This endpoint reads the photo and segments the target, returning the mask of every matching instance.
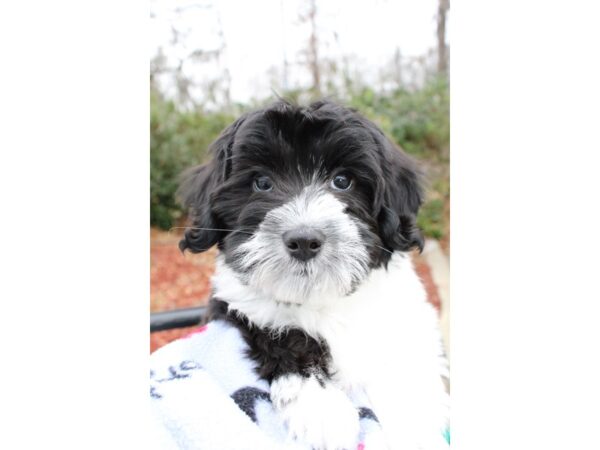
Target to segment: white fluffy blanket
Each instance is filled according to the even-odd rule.
[[[153,353],[150,359],[150,393],[152,409],[152,441],[159,449],[220,450],[261,450],[278,449],[311,450],[306,446],[288,439],[285,425],[275,413],[269,398],[269,383],[258,378],[253,369],[253,362],[245,356],[246,344],[238,330],[225,322],[215,321],[203,327],[188,337],[171,343]],[[383,438],[376,415],[364,398],[351,398],[359,413],[361,430],[356,446],[356,450],[379,448]]]

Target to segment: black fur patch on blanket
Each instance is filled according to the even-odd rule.
[[[260,400],[271,402],[269,394],[267,392],[257,388],[251,387],[245,387],[238,390],[231,395],[231,397],[241,410],[248,415],[253,422],[257,422],[255,407],[256,402]]]
[[[378,423],[379,423],[379,421],[377,417],[373,411],[369,408],[365,407],[360,407],[359,410],[359,419],[370,419]]]

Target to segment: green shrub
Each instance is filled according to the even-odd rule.
[[[363,113],[377,124],[398,144],[408,153],[416,157],[425,168],[428,184],[427,196],[418,218],[418,223],[426,236],[438,239],[443,237],[449,228],[448,219],[445,214],[445,207],[449,201],[449,142],[450,134],[449,111],[449,86],[448,79],[431,77],[421,89],[411,90],[401,88],[388,93],[378,93],[370,88],[362,88],[353,93],[349,101],[351,105]]]
[[[164,229],[170,228],[182,215],[182,211],[176,200],[174,195],[178,185],[178,178],[181,172],[187,168],[203,162],[206,158],[208,146],[229,123],[233,120],[232,116],[222,113],[207,113],[200,111],[194,111],[188,112],[179,110],[172,101],[165,100],[157,92],[151,92],[151,122],[150,126],[151,140],[150,160],[151,164],[150,182],[151,198],[151,225]]]
[[[426,236],[432,237],[436,239],[441,239],[444,235],[445,222],[444,219],[444,203],[442,199],[434,199],[426,202],[422,207],[418,216],[417,221],[418,225]]]
[[[449,84],[445,78],[431,77],[421,89],[410,90],[403,88],[399,88],[389,93],[378,93],[369,87],[364,87],[351,94],[349,103],[367,116],[376,123],[405,150],[417,157],[431,160],[443,164],[448,162],[449,139],[450,128],[449,123]]]
[[[406,151],[416,157],[426,169],[429,186],[426,199],[417,222],[426,235],[435,238],[442,238],[449,229],[445,212],[449,199],[449,82],[443,78],[432,77],[419,89],[399,88],[391,92],[380,93],[368,87],[353,87],[344,102],[357,109],[371,119]],[[166,229],[170,228],[184,215],[174,196],[179,174],[185,169],[206,160],[208,146],[235,117],[225,112],[182,111],[171,101],[167,101],[158,92],[152,92],[151,99],[151,225]],[[252,105],[238,105],[238,109],[242,110],[270,103],[267,99],[254,101]],[[301,90],[282,94],[291,99],[296,99],[307,93]]]

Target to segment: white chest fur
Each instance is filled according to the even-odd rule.
[[[280,330],[291,326],[301,328],[314,337],[323,337],[329,345],[336,374],[335,381],[343,390],[364,389],[369,397],[386,433],[392,434],[401,429],[391,440],[409,445],[418,443],[426,448],[437,448],[425,442],[428,438],[436,442],[447,421],[447,398],[440,375],[447,375],[435,310],[426,300],[426,293],[412,266],[409,255],[395,255],[386,269],[375,269],[355,292],[347,297],[320,299],[301,305],[280,303],[240,283],[234,272],[219,259],[213,282],[215,296],[228,302],[230,308],[241,312],[259,326]]]

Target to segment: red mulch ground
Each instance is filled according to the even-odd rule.
[[[415,255],[415,268],[424,285],[427,292],[428,300],[439,312],[441,303],[438,292],[437,287],[433,281],[431,273],[429,266],[425,262],[425,260]]]
[[[181,237],[181,233],[159,231],[152,229],[151,234],[151,312],[155,312],[197,306],[205,305],[210,294],[210,278],[214,271],[214,261],[216,250],[212,250],[201,254],[181,253],[177,245]],[[169,342],[189,333],[194,327],[164,331],[151,334],[150,341],[152,352]]]
[[[188,252],[182,255],[177,246],[181,233],[151,230],[151,312],[164,311],[174,309],[205,305],[210,294],[210,278],[214,271],[214,260],[216,253],[215,249],[201,254],[193,255]],[[430,302],[439,309],[440,301],[435,285],[432,280],[429,268],[422,259],[416,256],[415,261],[416,270],[423,281],[427,291]],[[195,327],[152,333],[150,338],[151,352],[172,341],[190,333]]]

